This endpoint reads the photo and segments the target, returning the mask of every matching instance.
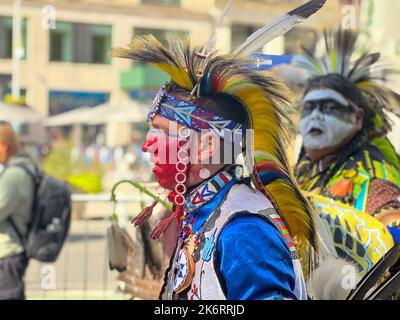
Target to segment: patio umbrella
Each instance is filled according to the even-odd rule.
[[[25,124],[30,123],[37,123],[41,121],[42,117],[36,112],[30,108],[25,106],[16,105],[10,104],[5,103],[0,101],[0,120],[7,121],[13,123]]]
[[[117,122],[133,123],[144,122],[146,110],[136,103],[121,107],[114,107],[107,103],[94,107],[82,107],[50,117],[44,120],[44,124],[46,127],[65,126],[81,124],[82,125],[98,125]]]
[[[109,105],[107,109],[105,109],[103,113],[99,114],[91,119],[88,123],[88,125],[95,125],[111,123],[138,123],[145,122],[146,120],[147,107],[136,103],[131,103],[130,105],[118,107],[113,107]]]
[[[87,107],[85,106],[50,117],[44,120],[44,125],[47,127],[67,126],[81,124],[83,125],[88,123],[91,120],[101,114],[107,110],[104,105],[101,105],[97,107]]]

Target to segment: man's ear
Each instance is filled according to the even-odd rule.
[[[355,123],[357,131],[360,131],[363,127],[364,120],[365,114],[364,110],[361,108],[359,108],[356,112],[356,123]]]
[[[200,134],[200,144],[198,150],[198,158],[200,163],[205,164],[219,164],[221,160],[220,157],[220,148],[221,150],[220,141],[220,137],[214,132],[210,131],[208,132]]]

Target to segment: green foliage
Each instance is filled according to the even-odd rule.
[[[49,155],[46,158],[43,164],[43,169],[45,173],[61,180],[67,181],[77,192],[96,193],[102,191],[102,178],[105,170],[101,164],[95,163],[89,165],[85,163],[82,157],[75,160],[71,158],[71,151],[74,145],[69,141],[63,141],[58,144],[57,148],[53,149]]]
[[[396,152],[395,148],[387,137],[388,136],[382,136],[384,137],[379,137],[372,140],[372,145],[375,145],[384,155],[389,162],[394,165],[398,168],[400,167],[400,161],[399,156]]]
[[[101,191],[102,191],[101,178],[100,176],[95,173],[83,173],[79,175],[69,176],[66,180],[73,186],[79,190],[83,191],[87,193],[97,193]]]

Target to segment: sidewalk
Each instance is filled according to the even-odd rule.
[[[52,264],[44,264],[34,260],[30,261],[26,277],[26,290],[28,299],[101,299],[105,298],[112,299],[125,299],[129,297],[117,293],[118,284],[117,277],[117,272],[108,270],[108,259],[106,249],[106,230],[109,225],[109,221],[99,220],[88,220],[87,222],[83,221],[72,221],[70,233],[63,249],[56,263]],[[47,287],[49,290],[42,290]]]

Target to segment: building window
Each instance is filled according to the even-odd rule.
[[[180,0],[142,0],[143,5],[144,4],[161,5],[178,6],[182,5]]]
[[[167,44],[167,39],[170,38],[176,38],[184,40],[190,34],[186,31],[170,30],[161,29],[139,28],[134,28],[134,36],[140,36],[147,35],[151,34],[162,43],[165,45]]]
[[[302,54],[303,50],[302,51],[303,46],[313,53],[316,47],[317,37],[316,31],[312,29],[308,28],[301,27],[299,28],[295,28],[285,34],[285,54],[291,54],[293,55]]]
[[[72,60],[72,24],[65,22],[56,22],[56,29],[50,29],[50,61],[54,61],[71,62]]]
[[[12,59],[12,48],[13,44],[12,33],[12,17],[0,16],[0,59]],[[22,22],[22,26],[21,30],[22,36],[22,45],[24,49],[24,54],[21,58],[25,60],[27,57],[27,19],[23,17]]]
[[[7,92],[10,87],[11,83],[11,75],[5,74],[0,74],[0,100],[4,100],[3,99]]]
[[[105,103],[109,100],[110,94],[107,92],[97,92],[75,91],[69,91],[49,90],[49,114],[53,115],[72,110],[84,106],[93,107]]]
[[[78,23],[58,22],[55,30],[50,30],[50,60],[55,61],[81,63],[104,64],[109,64],[110,60],[107,53],[111,50],[112,27],[108,25],[95,25]]]
[[[396,44],[395,51],[396,55],[400,55],[400,41],[396,42]]]
[[[231,28],[231,46],[232,50],[234,50],[238,48],[252,33],[258,29],[259,28],[255,26],[243,25],[233,25]]]
[[[112,30],[111,26],[104,26],[106,25],[101,26],[91,26],[91,31],[90,33],[92,46],[91,63],[100,63],[104,64],[106,63],[110,63],[110,58],[108,57],[108,53],[111,49],[111,36]]]

